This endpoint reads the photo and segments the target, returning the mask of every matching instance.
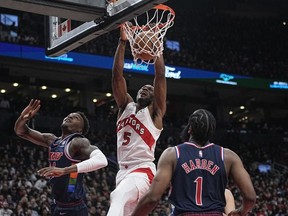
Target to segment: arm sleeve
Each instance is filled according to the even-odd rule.
[[[84,173],[94,171],[107,166],[108,164],[107,158],[106,157],[102,152],[100,149],[95,149],[97,150],[92,151],[90,155],[90,158],[81,162],[76,164],[77,168],[77,172],[80,173]]]

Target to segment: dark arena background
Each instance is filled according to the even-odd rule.
[[[176,14],[175,23],[165,36],[164,49],[168,93],[167,100],[167,111],[164,121],[164,130],[158,141],[156,152],[156,163],[163,150],[180,142],[179,132],[184,128],[188,115],[197,108],[206,108],[215,115],[217,122],[217,134],[212,141],[236,152],[241,158],[252,179],[257,195],[256,205],[250,215],[265,216],[272,215],[283,216],[288,214],[288,65],[288,0],[171,0],[165,3],[174,9]],[[116,120],[117,107],[111,92],[111,72],[113,57],[119,38],[119,29],[114,30],[90,41],[72,51],[58,57],[45,56],[46,39],[44,15],[34,14],[2,7],[0,2],[0,142],[0,211],[9,208],[10,215],[49,216],[50,189],[46,179],[37,175],[37,170],[48,165],[47,150],[17,137],[13,129],[15,121],[32,98],[41,99],[41,108],[38,115],[29,122],[29,126],[43,132],[52,132],[57,135],[61,135],[60,127],[63,117],[73,111],[79,110],[85,112],[89,118],[91,127],[88,137],[94,145],[98,146],[109,159],[109,165],[105,168],[85,175],[85,182],[89,214],[95,216],[106,215],[109,207],[109,194],[115,187],[115,176],[117,169],[115,124]],[[153,66],[137,65],[133,63],[130,49],[127,45],[124,71],[129,91],[134,98],[138,89],[145,84],[153,84]],[[168,216],[170,212],[168,199],[166,194],[151,215],[156,216]],[[228,184],[236,200],[236,208],[240,203],[240,193],[232,181]]]

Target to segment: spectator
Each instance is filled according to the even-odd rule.
[[[14,213],[13,212],[10,208],[9,210],[9,204],[7,202],[3,202],[2,207],[0,209],[0,216],[10,216]]]
[[[40,177],[36,182],[34,185],[35,188],[41,192],[43,189],[44,188],[47,186],[47,181],[42,177]]]

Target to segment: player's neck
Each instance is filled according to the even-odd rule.
[[[198,142],[194,139],[192,138],[194,137],[190,137],[188,141],[189,142],[195,144],[197,146],[202,147],[206,145],[207,143],[202,144]]]
[[[145,105],[137,103],[136,108],[136,112],[137,112],[142,109],[146,108],[147,107],[146,103]]]
[[[66,137],[72,134],[73,133],[65,133],[63,132],[61,136],[61,140],[65,139]]]

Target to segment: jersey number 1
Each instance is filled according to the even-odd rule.
[[[203,177],[199,177],[194,181],[196,184],[196,190],[195,197],[196,205],[202,206],[202,197],[203,181]]]

